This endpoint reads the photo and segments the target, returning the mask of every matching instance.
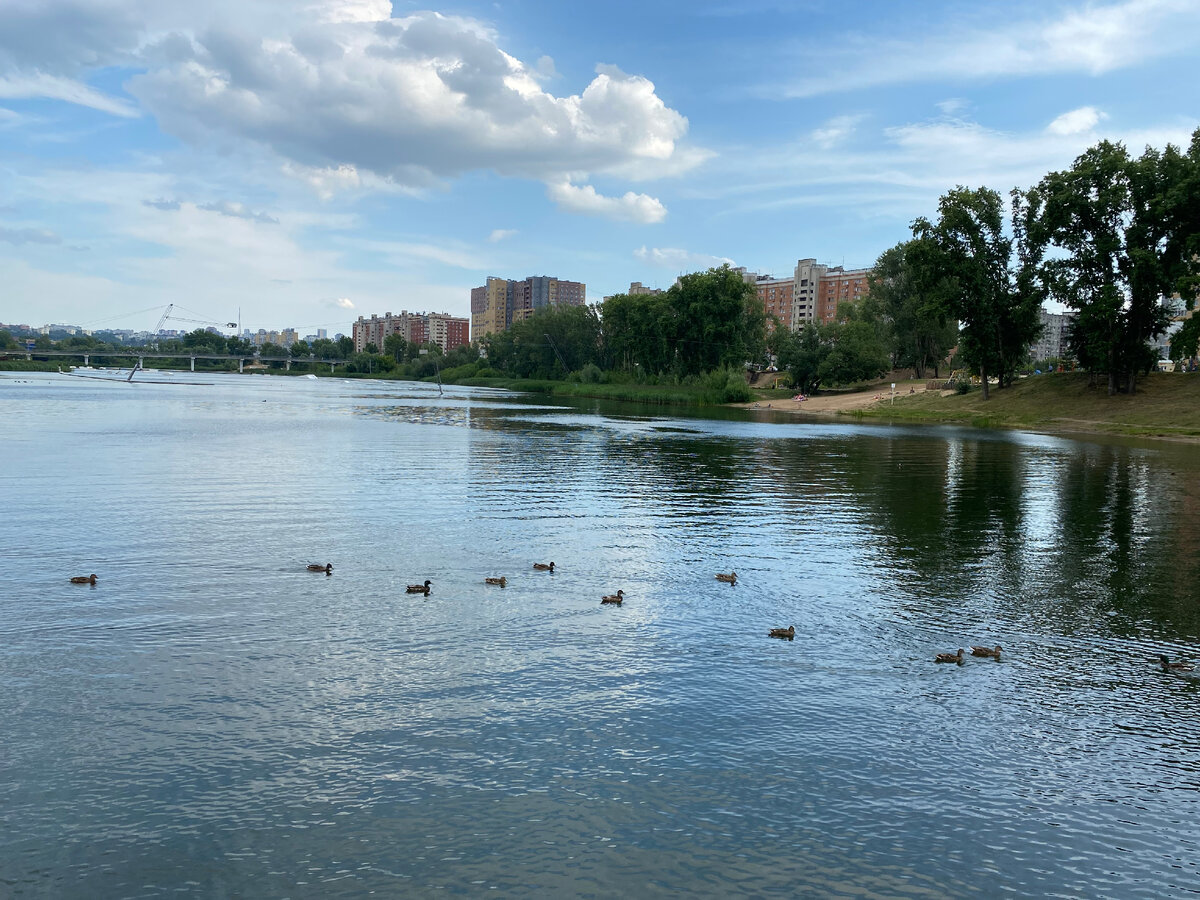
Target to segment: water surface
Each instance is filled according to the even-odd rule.
[[[1200,680],[1158,672],[1156,654],[1200,661],[1200,453],[1193,445],[1112,443],[962,429],[801,423],[766,412],[724,412],[716,419],[587,402],[566,405],[482,390],[258,376],[204,376],[212,384],[124,385],[14,372],[0,377],[0,730],[0,893],[24,897],[226,896],[335,897],[418,894],[792,896],[1183,896],[1200,890]],[[937,666],[933,654],[979,643],[1004,645],[1003,660]],[[767,628],[795,624],[794,642],[767,639]],[[430,578],[431,596],[408,596],[403,586]],[[598,602],[620,587],[628,599],[619,609]],[[334,563],[332,577],[305,572],[308,562]],[[94,572],[97,586],[70,585],[67,576]],[[713,575],[736,568],[734,587]]]

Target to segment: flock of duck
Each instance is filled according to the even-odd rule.
[[[1171,661],[1167,655],[1160,654],[1157,659],[1163,673],[1180,673],[1193,671],[1194,667],[1192,663],[1181,661]],[[999,644],[993,647],[981,646],[970,646],[970,654],[975,657],[990,658],[999,662],[1003,649]],[[959,648],[956,653],[937,653],[934,658],[935,663],[950,663],[962,665],[965,659],[965,648]],[[774,627],[768,630],[768,637],[793,641],[795,634],[794,624],[786,627]],[[427,578],[423,583],[406,585],[406,593],[429,596],[433,582]],[[615,594],[601,596],[601,605],[622,605],[624,598],[623,590],[618,589]],[[320,572],[332,576],[333,568],[331,563],[322,564],[315,563],[305,566],[309,572]],[[97,574],[70,577],[70,583],[96,585]],[[715,574],[716,580],[733,585],[737,583],[737,572]],[[484,584],[506,587],[508,580],[506,576],[485,577]],[[533,564],[532,569],[539,571],[554,572],[555,562]]]

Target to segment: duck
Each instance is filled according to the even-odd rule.
[[[505,575],[500,577],[486,577],[484,582],[490,585],[497,585],[502,587],[506,586],[507,581]]]
[[[328,563],[324,565],[318,564],[308,564],[306,567],[309,572],[323,572],[328,575],[332,575],[332,564]]]
[[[618,590],[615,595],[611,595],[603,596],[601,602],[602,604],[610,604],[621,605],[623,601],[623,590]]]
[[[992,648],[981,646],[973,646],[970,648],[972,656],[981,657],[990,657],[999,660],[1001,656],[1002,648],[999,644]]]
[[[423,594],[428,595],[430,592],[431,580],[426,579],[423,584],[413,584],[407,585],[406,592],[412,594]]]
[[[1168,657],[1164,654],[1160,654],[1158,660],[1163,672],[1179,672],[1192,671],[1194,667],[1193,664],[1185,662],[1170,662]]]
[[[547,564],[543,563],[533,563],[533,569],[536,570],[547,571],[554,572],[555,564],[553,561]]]
[[[83,584],[88,584],[95,585],[97,581],[97,577],[94,573],[88,576],[75,576],[70,578],[70,583]]]
[[[780,627],[771,628],[768,633],[769,637],[785,639],[790,641],[794,639],[795,629],[793,624],[786,628]]]
[[[959,648],[956,654],[946,653],[940,653],[935,656],[935,661],[939,663],[956,663],[961,665],[963,661],[964,652],[963,648]]]
[[[732,584],[736,584],[737,578],[736,572],[731,572],[727,574],[723,573],[717,573],[715,577],[720,581]]]

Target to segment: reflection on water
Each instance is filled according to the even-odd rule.
[[[1157,653],[1200,661],[1200,456],[1191,445],[1143,446],[958,429],[798,424],[731,410],[709,419],[595,403],[551,404],[479,389],[208,375],[214,386],[111,385],[25,374],[1,378],[0,669],[5,752],[0,757],[0,894],[47,897],[192,895],[326,897],[498,889],[512,894],[914,896],[1180,896],[1196,888],[1200,768],[1197,678],[1159,673]],[[975,644],[1004,644],[1004,658],[938,667],[932,654]],[[795,624],[795,642],[769,641],[767,628]],[[405,595],[405,583],[432,580],[430,597]],[[599,596],[622,588],[623,607],[600,607]],[[333,577],[304,572],[305,563],[329,561]],[[506,589],[484,586],[484,575],[506,575]],[[97,571],[95,588],[65,580]],[[555,573],[533,572],[532,562],[552,559]],[[713,578],[736,568],[735,587]]]

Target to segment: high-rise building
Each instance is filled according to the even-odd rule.
[[[1042,326],[1042,333],[1031,349],[1031,353],[1035,362],[1050,359],[1064,359],[1069,354],[1068,341],[1068,334],[1075,315],[1069,312],[1059,313],[1049,313],[1043,307],[1040,311],[1040,321]]]
[[[586,302],[586,287],[583,283],[567,281],[551,276],[531,276],[519,281],[488,277],[484,286],[473,288],[471,292],[471,330],[476,339],[488,334],[506,330],[515,321],[522,321],[542,308],[564,306],[583,306]]]

